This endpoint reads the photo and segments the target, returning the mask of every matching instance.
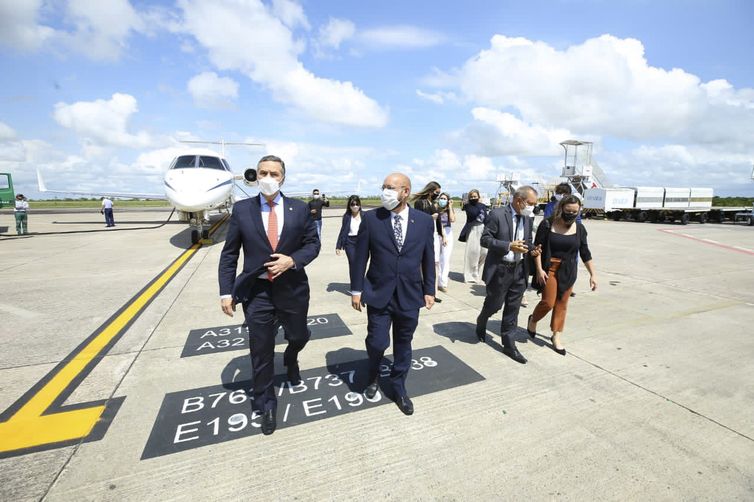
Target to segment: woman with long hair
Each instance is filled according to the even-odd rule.
[[[451,197],[448,193],[442,192],[437,200],[438,206],[438,218],[442,231],[443,231],[440,252],[438,283],[438,289],[443,292],[447,292],[449,277],[450,261],[453,248],[453,236],[452,225],[455,221],[455,214]]]
[[[527,331],[533,339],[536,335],[537,324],[548,312],[552,311],[550,325],[552,333],[551,339],[552,347],[558,354],[567,355],[560,339],[564,326],[569,298],[577,277],[577,255],[579,255],[590,275],[590,288],[594,291],[597,286],[594,266],[588,245],[586,228],[577,219],[581,206],[581,200],[573,195],[565,195],[559,202],[551,219],[545,219],[539,225],[534,242],[535,249],[539,246],[542,252],[534,258],[536,269],[535,278],[542,293],[542,298],[528,319]]]
[[[475,283],[481,281],[481,274],[487,254],[487,249],[482,247],[480,243],[482,232],[484,228],[484,222],[489,209],[485,204],[480,201],[480,193],[478,189],[473,189],[468,192],[467,198],[467,202],[462,205],[462,209],[466,214],[466,222],[459,236],[459,241],[466,242],[466,246],[464,258],[464,282],[469,283]]]
[[[349,263],[349,271],[354,256],[356,240],[361,220],[361,203],[359,195],[351,195],[348,199],[345,212],[342,218],[342,223],[338,238],[336,242],[336,253],[339,257],[344,250]]]
[[[422,211],[430,215],[435,221],[434,252],[436,277],[439,277],[440,259],[440,249],[442,246],[443,232],[439,218],[439,208],[437,201],[441,193],[441,187],[439,183],[435,181],[429,181],[422,190],[412,195],[412,199],[414,202],[414,209]],[[435,302],[441,302],[441,300],[435,296]],[[439,286],[439,280],[435,283]]]

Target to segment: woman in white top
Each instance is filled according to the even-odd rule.
[[[15,200],[15,208],[14,212],[16,224],[16,230],[18,235],[23,235],[28,234],[28,224],[27,226],[28,218],[27,214],[29,206],[27,199],[21,194],[17,194]]]
[[[438,198],[438,208],[439,206],[438,217],[442,231],[442,245],[440,249],[439,284],[438,289],[443,292],[447,292],[449,277],[450,261],[453,248],[453,237],[452,224],[455,223],[455,215],[452,200],[448,193],[442,192]]]
[[[342,226],[336,244],[336,254],[340,256],[344,249],[348,259],[350,272],[350,266],[353,260],[353,255],[355,251],[355,247],[356,239],[361,221],[361,203],[359,195],[351,195],[348,200],[347,207],[342,219]]]

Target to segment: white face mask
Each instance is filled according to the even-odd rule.
[[[280,189],[280,183],[276,179],[271,176],[267,176],[259,179],[258,182],[259,188],[261,193],[266,196],[271,196],[277,193]]]
[[[360,206],[356,205],[357,206],[350,206],[352,212],[356,213],[357,212],[360,210]]]
[[[564,195],[562,194],[554,194],[556,201],[561,201]]]
[[[313,197],[314,199],[318,199],[320,198],[320,194],[314,194]]]
[[[532,206],[526,205],[520,212],[519,214],[526,217],[532,217],[534,214],[533,209],[534,211],[534,206]]]
[[[383,207],[388,210],[391,211],[400,204],[400,200],[398,198],[398,193],[396,190],[388,189],[383,189],[383,190],[380,196]]]

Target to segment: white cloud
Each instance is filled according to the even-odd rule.
[[[215,72],[204,72],[195,76],[189,80],[187,87],[195,102],[198,106],[208,108],[227,108],[235,101],[238,96],[238,92],[239,84],[229,77],[219,77]]]
[[[495,34],[489,48],[468,61],[457,73],[464,96],[481,105],[499,109],[516,108],[525,122],[551,127],[567,128],[578,134],[595,134],[635,140],[672,139],[695,142],[741,141],[754,135],[754,89],[735,90],[726,81],[714,81],[704,84],[697,76],[676,68],[669,70],[651,66],[645,57],[643,45],[636,39],[620,39],[610,35],[600,36],[560,51],[544,43]]]
[[[483,107],[476,107],[471,110],[475,121],[470,125],[465,133],[468,139],[479,146],[480,151],[487,155],[513,155],[550,156],[559,155],[562,151],[558,143],[573,136],[568,130],[557,128],[547,128],[541,125],[526,123],[512,114]]]
[[[722,194],[754,194],[750,176],[753,156],[749,153],[736,153],[717,147],[707,147],[670,144],[655,147],[643,145],[626,152],[603,151],[600,156],[601,166],[612,182],[624,186],[713,187]]]
[[[273,0],[272,5],[272,13],[285,24],[289,28],[293,29],[300,27],[307,30],[311,28],[301,5],[292,0]]]
[[[0,44],[24,51],[37,49],[56,32],[52,28],[37,24],[37,18],[42,4],[42,0],[15,1],[5,0],[0,2]]]
[[[320,54],[325,53],[328,49],[338,50],[343,42],[353,37],[356,31],[355,24],[347,19],[330,18],[327,24],[320,27],[315,46]]]
[[[73,32],[61,32],[57,35],[69,46],[95,60],[117,60],[127,46],[127,40],[131,32],[143,30],[145,25],[139,14],[131,5],[128,0],[111,0],[104,2],[97,0],[70,0],[67,5],[67,14],[69,22],[74,26]]]
[[[59,103],[55,104],[54,118],[62,126],[72,130],[85,142],[91,141],[100,146],[119,146],[133,148],[142,148],[147,146],[152,142],[148,133],[144,131],[133,134],[128,132],[128,122],[131,116],[138,110],[137,101],[132,95],[117,93],[112,95],[110,100],[99,100],[87,102],[82,101],[71,104]]]
[[[448,101],[454,102],[458,102],[458,98],[456,94],[452,92],[443,92],[443,91],[432,93],[427,93],[417,89],[416,92],[417,96],[425,100],[432,102],[436,104],[443,104]]]
[[[148,33],[168,27],[172,22],[169,11],[161,7],[150,7],[140,12],[134,9],[129,0],[69,0],[62,4],[64,15],[61,20],[62,25],[58,30],[38,23],[41,12],[45,9],[54,11],[57,2],[45,2],[41,0],[28,0],[20,1],[2,0],[0,4],[0,43],[21,50],[36,50],[47,47],[64,55],[73,50],[95,60],[117,60],[127,48],[128,38],[135,32]]]
[[[208,52],[210,60],[221,70],[239,70],[256,82],[270,89],[275,99],[296,109],[321,122],[355,126],[383,127],[386,123],[389,115],[379,105],[351,83],[318,77],[306,69],[298,59],[298,55],[303,51],[303,44],[294,40],[291,30],[259,0],[228,0],[210,3],[193,0],[180,0],[179,4],[184,14],[182,29],[193,36]],[[207,30],[206,26],[222,26],[222,30]]]
[[[12,140],[16,138],[16,133],[14,129],[8,125],[0,121],[0,142],[5,141]]]
[[[377,49],[419,49],[433,47],[441,44],[445,42],[445,37],[441,34],[430,30],[408,25],[398,25],[394,26],[384,26],[363,30],[357,35],[360,42],[369,47]]]

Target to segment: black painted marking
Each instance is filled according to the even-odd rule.
[[[256,413],[252,416],[249,394],[250,381],[238,382],[166,394],[142,455],[142,460],[166,455],[249,436],[260,433],[261,422]],[[276,376],[276,391],[278,396],[277,429],[289,427],[390,403],[391,399],[385,396],[383,389],[389,392],[388,374],[390,361],[386,359],[381,370],[381,390],[370,402],[362,393],[366,383],[368,364],[366,359],[303,371],[301,385],[291,386],[282,375]],[[436,346],[413,351],[412,369],[407,380],[407,389],[410,396],[419,396],[481,381],[485,378],[442,347]]]
[[[189,334],[181,355],[181,358],[221,352],[240,350],[249,350],[248,329],[243,325],[231,325],[217,327],[191,330]],[[312,340],[341,336],[352,335],[351,330],[347,327],[338,314],[326,314],[307,317],[307,323],[310,330]],[[276,338],[276,344],[287,343],[282,335],[282,327],[279,331],[280,336]]]
[[[51,443],[15,450],[0,452],[0,459],[24,455],[35,452],[50,450],[85,442],[97,441],[103,438],[126,396],[95,401],[65,405],[65,402],[149,306],[184,268],[197,252],[194,252],[143,306],[67,385],[56,397],[42,415],[49,415],[72,410],[105,405],[105,409],[93,429],[86,437],[64,441]],[[8,421],[59,373],[64,368],[73,360],[119,316],[128,308],[175,264],[189,251],[187,249],[176,258],[84,340],[68,355],[10,406],[0,414],[0,423]],[[227,215],[215,223],[215,231],[226,221]]]

